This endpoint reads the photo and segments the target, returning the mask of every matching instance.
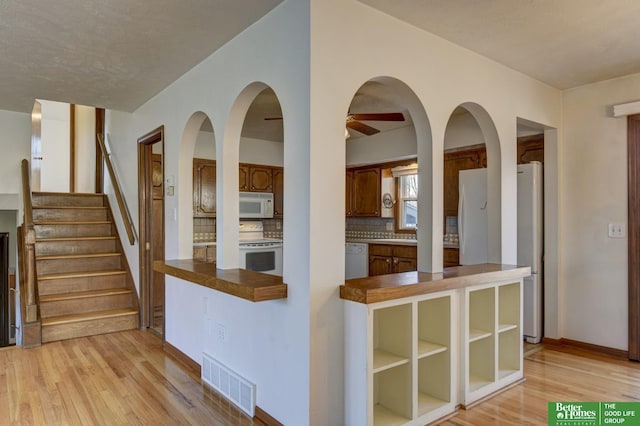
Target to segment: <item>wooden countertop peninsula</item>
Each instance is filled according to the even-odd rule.
[[[347,280],[344,285],[340,285],[340,298],[364,304],[369,304],[436,292],[501,281],[516,280],[529,276],[531,272],[530,267],[522,267],[510,265],[492,264],[482,264],[480,265],[462,266],[445,268],[443,273],[407,272]]]
[[[216,264],[190,259],[178,260],[154,261],[154,270],[166,274],[234,296],[254,302],[259,302],[287,298],[287,285],[283,283],[282,277],[265,274],[242,269],[230,269],[226,270],[216,269]]]

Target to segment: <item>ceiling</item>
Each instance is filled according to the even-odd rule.
[[[30,0],[1,0],[0,5],[0,109],[27,112],[31,112],[35,98],[95,106],[126,111],[134,110],[179,77],[278,5],[283,0],[138,0],[60,0],[52,1]]]
[[[30,112],[35,98],[90,105],[131,112],[279,4],[283,0],[193,0],[178,2],[171,0],[59,0],[52,2],[33,0],[2,0],[0,4],[0,109]],[[609,78],[640,72],[640,24],[640,2],[634,0],[360,0],[361,2],[522,72],[559,89],[564,89]],[[386,87],[375,83],[368,83],[356,94],[350,112],[406,112],[405,108]],[[268,126],[283,127],[278,121],[266,123],[260,115],[279,115],[273,101],[276,95],[267,92],[256,100],[247,117],[256,130],[247,125],[245,135],[251,137],[264,136]],[[411,124],[409,115],[405,114],[407,121],[394,123],[365,122],[383,131]]]

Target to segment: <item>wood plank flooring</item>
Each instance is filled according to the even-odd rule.
[[[14,347],[0,349],[0,424],[45,425],[228,425],[264,425],[247,417],[214,392],[202,387],[199,380],[163,351],[160,340],[149,332],[134,330],[74,339],[46,344],[33,350]],[[530,351],[525,360],[525,382],[459,414],[441,423],[448,426],[518,425],[547,425],[547,401],[640,401],[640,364],[591,353],[583,350],[544,348]]]
[[[263,425],[246,416],[215,393],[202,387],[197,378],[191,376],[172,358],[163,351],[160,339],[147,332],[134,330],[122,332],[53,342],[34,349],[11,347],[0,350],[0,424],[50,425]]]

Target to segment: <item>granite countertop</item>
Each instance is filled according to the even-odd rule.
[[[369,239],[347,239],[346,242],[349,243],[356,243],[377,244],[401,245],[412,246],[417,246],[417,240],[413,239],[376,239],[373,238]]]

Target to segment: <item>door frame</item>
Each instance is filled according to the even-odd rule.
[[[9,286],[9,232],[2,232],[0,235],[0,306],[0,347],[10,346],[10,330],[11,328],[9,310],[9,299],[10,295]]]
[[[628,359],[640,361],[640,237],[640,114],[627,116],[628,152]]]
[[[164,183],[164,126],[161,126],[138,138],[138,195],[139,217],[139,253],[140,265],[139,269],[140,279],[140,313],[141,319],[140,323],[142,328],[147,328],[155,332],[152,327],[152,320],[153,310],[149,308],[152,302],[151,285],[153,278],[153,251],[151,246],[153,241],[152,222],[148,220],[153,211],[153,188],[152,179],[146,178],[151,174],[152,148],[155,143],[162,143],[163,168],[162,177]],[[162,240],[164,245],[165,238],[163,225],[162,234]],[[163,323],[162,339],[164,340],[165,328]],[[165,217],[164,202],[162,216]],[[164,255],[164,246],[161,251]]]

